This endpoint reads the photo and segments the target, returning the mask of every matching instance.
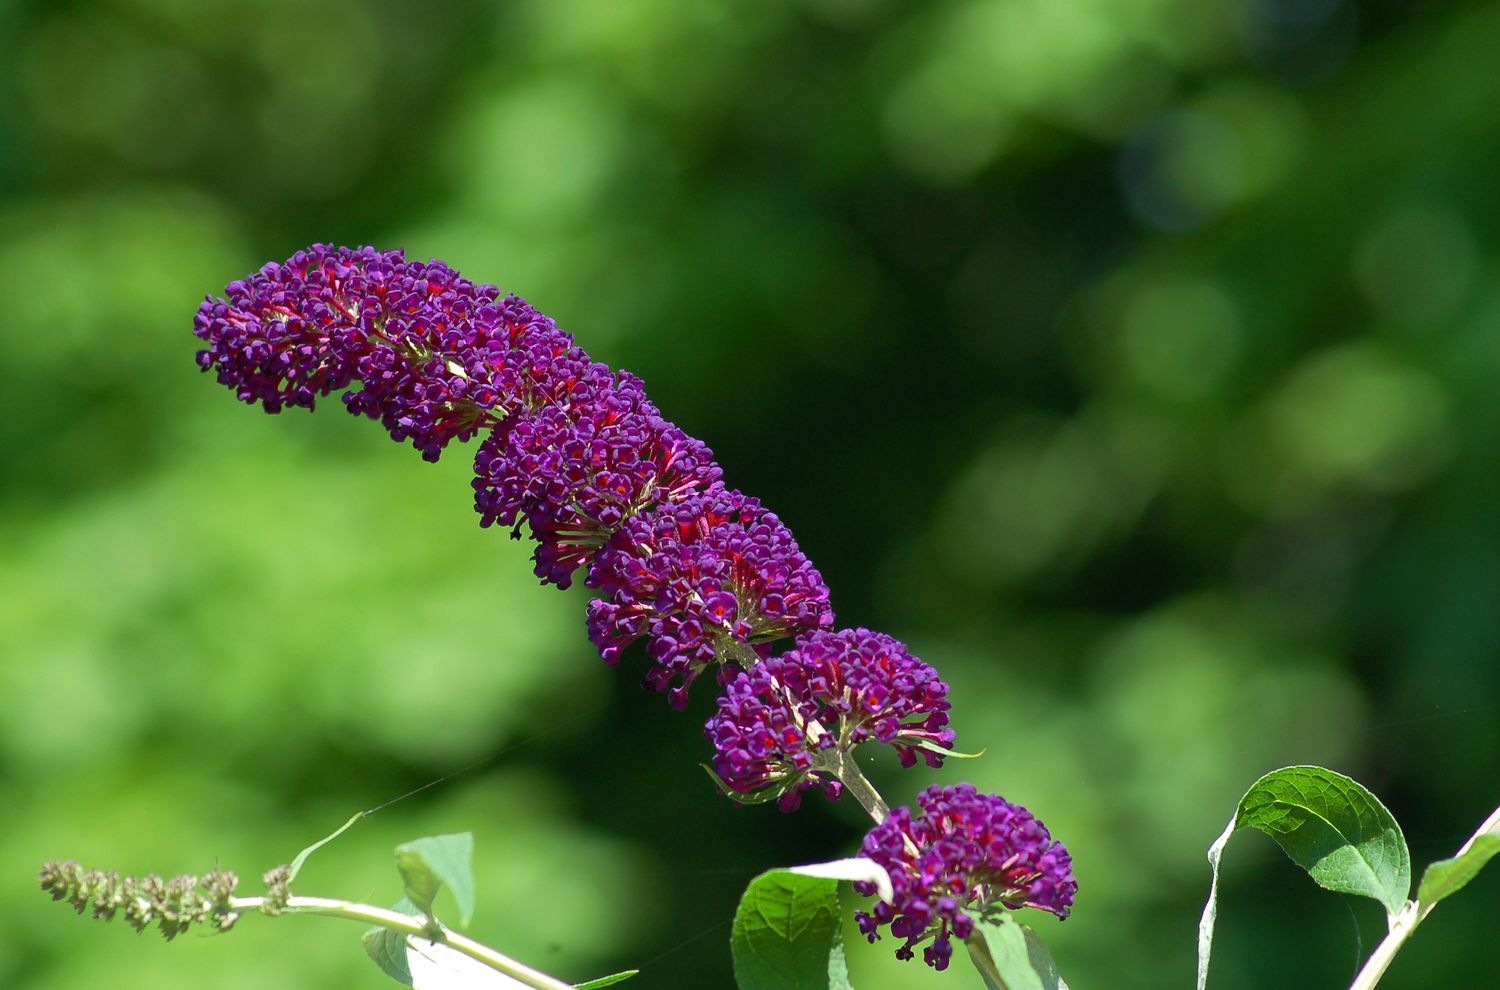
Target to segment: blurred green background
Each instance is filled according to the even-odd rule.
[[[300,891],[393,902],[392,845],[428,832],[473,830],[481,869],[476,936],[572,980],[641,965],[641,988],[728,987],[727,923],[745,879],[766,867],[847,855],[867,825],[854,806],[812,800],[794,817],[720,800],[701,770],[710,689],[683,715],[637,688],[641,660],[605,669],[583,636],[584,595],[537,588],[522,545],[474,525],[466,449],[431,467],[331,401],[318,415],[263,416],[195,370],[191,318],[204,293],[315,240],[405,248],[529,297],[600,359],[641,373],[665,412],[716,449],[730,481],[778,510],[827,577],[841,621],[899,635],[952,682],[960,747],[990,753],[942,772],[874,770],[892,801],[964,776],[1033,808],[1073,850],[1083,890],[1072,921],[1037,921],[1076,988],[1189,987],[1209,845],[1252,780],[1279,764],[1316,761],[1356,775],[1390,803],[1421,863],[1451,853],[1496,801],[1500,771],[1500,388],[1500,4],[1327,0],[593,0],[419,4],[346,0],[0,2],[0,266],[6,318],[0,372],[0,698],[0,987],[383,987],[347,922],[248,919],[231,937],[174,942],[77,920],[34,890],[36,866],[54,856],[130,871],[200,872],[221,863],[252,879],[350,816],[454,770],[460,775],[380,812],[311,860]],[[1214,987],[1342,987],[1382,933],[1378,907],[1319,891],[1259,835],[1229,847]],[[1434,916],[1386,977],[1391,989],[1494,985],[1500,870],[1491,870]],[[850,951],[860,990],[977,986],[973,971],[897,963],[889,943]]]

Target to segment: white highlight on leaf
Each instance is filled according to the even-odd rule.
[[[789,872],[812,877],[839,880],[869,882],[875,884],[881,900],[891,902],[894,896],[893,889],[889,874],[884,867],[872,860],[864,857],[854,857],[821,863],[787,868]]]
[[[407,939],[407,962],[414,990],[524,990],[529,990],[527,985],[501,973],[478,961],[445,945],[410,935]]]

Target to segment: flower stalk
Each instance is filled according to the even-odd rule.
[[[573,985],[521,963],[490,947],[428,919],[362,903],[328,898],[293,895],[288,888],[290,868],[282,865],[266,873],[267,894],[256,896],[236,896],[237,877],[231,872],[214,871],[201,878],[187,874],[166,882],[154,874],[143,878],[121,877],[118,873],[84,869],[74,862],[46,863],[39,875],[39,885],[57,901],[67,901],[80,915],[90,911],[95,919],[107,921],[119,914],[139,933],[155,923],[168,941],[200,924],[219,932],[229,931],[243,914],[256,913],[269,917],[297,914],[333,917],[375,925],[403,935],[420,938],[446,946],[534,990],[572,990]]]
[[[889,813],[889,807],[877,790],[860,769],[851,751],[838,747],[815,754],[812,766],[837,778],[842,784],[845,792],[856,800],[878,826],[884,821]]]
[[[404,935],[421,938],[450,948],[534,990],[572,990],[573,985],[528,966],[490,947],[440,925],[429,924],[425,919],[362,903],[317,897],[291,896],[281,907],[280,913],[312,915],[338,918],[376,925]],[[239,911],[261,910],[266,897],[235,898],[234,907]]]

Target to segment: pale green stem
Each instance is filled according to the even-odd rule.
[[[852,752],[838,744],[831,748],[814,750],[812,768],[837,778],[877,824],[882,823],[890,811],[883,798],[858,767]],[[719,646],[726,656],[748,669],[760,662],[760,658],[749,646],[734,640],[729,640]],[[816,720],[812,720],[804,726],[809,741],[815,743],[831,731]],[[841,721],[837,738],[848,738],[848,725]],[[789,706],[796,711],[795,701],[788,695]]]
[[[716,652],[744,669],[749,669],[755,666],[761,659],[754,649],[747,644],[735,639],[726,637],[723,641],[717,644]]]
[[[847,793],[854,797],[877,824],[882,823],[890,810],[881,796],[859,768],[852,753],[845,751],[840,745],[829,749],[816,751],[813,758],[813,767],[837,777],[844,785]]]
[[[1415,930],[1420,921],[1417,902],[1413,901],[1407,903],[1392,920],[1388,934],[1377,947],[1351,985],[1349,990],[1372,990],[1378,983],[1398,951]]]
[[[1388,934],[1377,947],[1350,986],[1349,990],[1374,990],[1399,950],[1436,906],[1436,902],[1421,904],[1417,901],[1409,901],[1392,920]],[[1464,855],[1480,837],[1500,831],[1500,807],[1497,807],[1485,821],[1457,852],[1455,858]]]
[[[532,968],[472,939],[437,925],[430,926],[422,919],[391,910],[359,903],[327,898],[292,896],[286,902],[282,912],[334,917],[376,925],[402,934],[419,937],[451,948],[535,990],[573,990],[573,985]],[[230,899],[230,907],[241,913],[260,911],[266,903],[266,897],[239,897]]]

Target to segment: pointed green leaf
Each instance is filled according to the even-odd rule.
[[[473,841],[471,832],[420,838],[398,846],[395,851],[397,865],[405,881],[407,898],[429,919],[433,918],[432,904],[440,885],[447,884],[458,906],[460,927],[466,927],[473,915],[475,894],[472,871]]]
[[[1454,857],[1432,863],[1424,872],[1419,885],[1417,898],[1421,914],[1425,916],[1438,902],[1465,886],[1490,860],[1500,853],[1500,807],[1491,816],[1465,844]]]
[[[406,935],[377,927],[366,932],[362,939],[364,950],[382,971],[398,982],[408,986],[414,985],[407,963],[406,952]]]
[[[628,970],[576,985],[576,990],[598,990],[624,981],[638,974],[640,970]]]
[[[1036,933],[1007,914],[995,920],[976,923],[974,932],[966,942],[972,960],[990,990],[1068,990],[1066,983],[1060,977],[1049,951]]]
[[[364,950],[382,971],[392,978],[407,986],[413,986],[413,981],[407,961],[407,937],[402,933],[395,932],[380,926],[374,926],[366,931],[362,939]],[[404,898],[392,907],[396,912],[418,917],[421,913],[410,900]]]
[[[292,861],[289,868],[290,872],[286,882],[289,883],[294,879],[308,858],[320,848],[337,838],[364,817],[368,812],[360,811],[354,815],[336,830],[300,851]]]
[[[987,751],[986,747],[975,753],[966,753],[949,749],[927,739],[919,739],[906,743],[914,748],[934,753],[945,758],[956,759],[976,759],[982,757]]]
[[[785,868],[763,873],[752,881],[741,898],[734,920],[731,942],[736,982],[740,990],[850,990],[841,933],[842,927],[837,878],[802,875]]]
[[[414,854],[403,855],[398,849],[397,856],[397,865],[404,881],[406,898],[416,906],[424,917],[435,922],[433,910],[433,902],[442,883],[421,857]]]
[[[1230,837],[1241,828],[1252,827],[1268,834],[1324,889],[1370,897],[1381,903],[1391,920],[1401,911],[1411,886],[1410,855],[1397,822],[1373,794],[1349,777],[1316,766],[1296,766],[1275,771],[1259,779],[1245,794],[1228,826],[1208,850],[1212,872],[1211,889],[1199,927],[1198,990],[1205,988],[1215,919],[1220,857]]]
[[[721,794],[740,805],[752,805],[771,802],[780,798],[790,787],[795,785],[795,780],[778,785],[772,785],[748,794],[741,793],[734,790],[707,764],[700,764],[714,782]]]
[[[848,971],[845,948],[840,931],[833,939],[830,949],[828,967],[828,985],[831,990],[853,990]]]

